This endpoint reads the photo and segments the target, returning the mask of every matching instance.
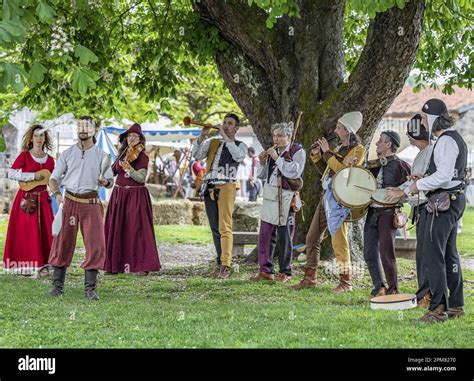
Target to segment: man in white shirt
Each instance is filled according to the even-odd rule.
[[[62,213],[63,222],[59,235],[54,237],[49,259],[49,263],[54,267],[53,284],[50,294],[56,296],[63,294],[66,269],[70,266],[74,254],[78,229],[80,227],[83,237],[86,253],[85,258],[81,265],[85,272],[85,298],[92,300],[97,300],[96,285],[98,270],[103,268],[105,259],[105,241],[103,219],[103,209],[98,196],[98,187],[103,186],[110,189],[113,185],[113,174],[109,165],[103,169],[107,154],[95,145],[95,123],[91,117],[81,117],[78,122],[77,131],[79,141],[62,153],[51,176],[50,183],[50,189],[55,194],[58,205],[64,201],[59,189],[60,185],[65,188],[65,198]]]
[[[403,201],[407,200],[411,207],[411,219],[418,222],[421,211],[425,208],[427,199],[424,192],[420,192],[416,195],[412,196],[408,195],[410,186],[415,180],[422,179],[428,168],[434,145],[430,143],[430,137],[427,128],[421,123],[422,119],[421,114],[417,114],[407,123],[407,135],[410,143],[421,151],[416,156],[412,166],[410,179],[403,183],[397,188],[387,188],[387,190],[385,198],[389,201],[400,199]],[[427,308],[431,300],[431,293],[430,291],[426,265],[422,263],[423,249],[423,235],[424,231],[417,222],[416,229],[417,246],[416,249],[416,265],[418,285],[418,290],[416,293],[418,302],[418,306]]]
[[[233,113],[225,115],[223,126],[217,126],[223,139],[206,139],[210,129],[209,127],[204,127],[201,134],[193,148],[192,154],[196,160],[206,159],[207,172],[204,178],[203,193],[206,211],[209,221],[217,254],[217,266],[212,276],[224,279],[229,278],[232,258],[233,237],[232,228],[233,222],[232,218],[235,200],[237,173],[239,165],[246,157],[248,148],[244,143],[235,139],[235,135],[239,128],[239,118]]]
[[[412,195],[424,191],[429,200],[426,208],[421,213],[419,222],[423,231],[423,262],[427,264],[429,281],[432,297],[428,312],[417,321],[425,322],[444,321],[452,317],[460,317],[464,315],[463,283],[459,256],[456,248],[457,228],[457,222],[462,216],[466,203],[464,192],[464,172],[467,165],[467,145],[459,133],[454,130],[454,119],[449,116],[446,105],[440,99],[431,99],[424,104],[422,111],[423,124],[427,125],[429,130],[437,139],[425,177],[414,182],[409,188]],[[450,292],[448,298],[448,287]]]

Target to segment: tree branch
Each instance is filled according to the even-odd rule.
[[[249,7],[246,1],[199,0],[193,2],[193,6],[201,19],[218,28],[221,34],[232,46],[236,46],[246,55],[250,57],[263,68],[267,67],[270,62],[269,53],[271,49],[270,45],[275,36],[276,30],[267,28],[265,23],[267,16],[263,10],[254,5]]]
[[[395,7],[377,15],[370,23],[365,45],[356,67],[350,77],[346,88],[334,105],[334,110],[341,114],[348,111],[359,110],[364,114],[364,122],[360,134],[364,141],[368,141],[372,135],[376,126],[395,98],[401,91],[415,61],[420,39],[422,28],[424,5],[422,0],[412,0],[402,9]]]

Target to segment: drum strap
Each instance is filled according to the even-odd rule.
[[[282,175],[280,171],[278,169],[277,173],[277,177],[278,197],[278,205],[279,221],[279,225],[282,225],[282,221],[283,215],[282,216],[283,211],[282,202]]]

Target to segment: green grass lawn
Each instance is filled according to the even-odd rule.
[[[295,292],[280,284],[251,284],[247,278],[257,270],[255,266],[241,266],[239,273],[225,281],[212,280],[202,276],[206,269],[176,270],[146,277],[123,275],[101,278],[99,289],[101,301],[89,302],[83,299],[82,272],[77,269],[77,257],[74,268],[68,273],[64,297],[52,298],[46,295],[50,280],[5,276],[1,276],[0,321],[0,347],[95,347],[99,348],[144,347],[307,347],[330,348],[443,348],[447,347],[466,348],[474,346],[474,306],[472,302],[474,273],[465,271],[464,277],[472,281],[466,285],[467,315],[462,319],[434,325],[414,325],[409,320],[421,316],[423,311],[419,309],[396,312],[371,310],[366,299],[369,292],[369,280],[366,276],[357,282],[355,292],[336,295],[330,291],[334,281],[323,277],[323,285],[315,289]],[[401,274],[411,279],[402,283],[402,291],[415,291],[414,263],[400,259]]]
[[[320,271],[321,285],[316,289],[295,292],[280,284],[253,284],[247,280],[258,270],[255,265],[241,265],[229,280],[221,281],[204,277],[212,268],[207,266],[167,270],[143,278],[127,274],[110,277],[101,276],[98,290],[101,300],[96,302],[85,301],[83,294],[83,271],[78,267],[83,255],[78,254],[67,274],[65,295],[58,298],[49,297],[50,279],[41,278],[37,279],[8,275],[0,275],[0,347],[45,348],[98,348],[215,347],[252,348],[256,347],[375,348],[474,348],[474,272],[464,270],[465,286],[466,314],[465,318],[432,325],[415,325],[409,320],[421,316],[424,311],[417,309],[396,312],[371,310],[367,301],[370,290],[370,279],[367,273],[355,282],[354,292],[335,295],[331,291],[335,284],[334,279]],[[210,243],[211,239],[208,227],[161,226],[156,228],[159,242]],[[415,263],[400,258],[399,265],[402,292],[414,292],[416,288]],[[472,235],[474,213],[471,209],[466,215],[463,234]],[[301,264],[296,264],[294,284],[301,275]],[[0,232],[5,233],[6,221],[0,221]]]

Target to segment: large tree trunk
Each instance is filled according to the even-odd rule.
[[[246,1],[201,0],[194,2],[194,8],[203,21],[218,28],[222,38],[229,43],[229,48],[216,56],[217,65],[234,98],[249,120],[262,144],[267,147],[271,143],[270,126],[276,122],[295,120],[297,110],[304,111],[297,139],[307,148],[317,138],[333,130],[339,117],[347,112],[357,110],[362,112],[364,120],[360,133],[364,143],[368,144],[381,118],[402,88],[414,62],[421,32],[424,6],[422,0],[411,0],[403,9],[393,8],[379,14],[370,22],[365,46],[356,67],[348,79],[344,81],[343,27],[345,0],[298,0],[301,18],[281,17],[272,30],[265,27],[267,14],[256,6],[248,7]],[[299,240],[303,238],[317,204],[321,190],[319,178],[315,169],[308,160],[304,176],[305,186],[302,193],[305,201],[306,222],[299,221]]]

